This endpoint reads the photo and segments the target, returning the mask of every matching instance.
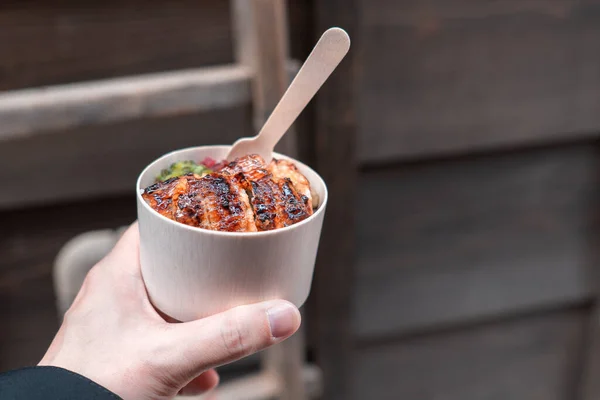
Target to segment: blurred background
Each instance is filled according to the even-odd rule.
[[[485,399],[562,400],[600,398],[599,264],[600,98],[600,0],[261,0],[107,1],[30,0],[0,3],[0,312],[0,371],[38,363],[61,321],[54,275],[57,255],[66,243],[81,233],[124,226],[135,219],[134,179],[145,165],[165,152],[187,146],[230,143],[239,137],[252,135],[275,105],[283,90],[322,32],[333,25],[347,29],[353,41],[351,51],[279,148],[316,168],[327,181],[331,193],[312,293],[304,310],[304,331],[295,345],[282,350],[300,359],[300,368],[281,364],[283,386],[293,389],[251,398],[398,399],[480,400]],[[264,369],[265,361],[255,357],[222,369],[225,384]]]

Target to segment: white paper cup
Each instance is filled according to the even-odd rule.
[[[235,233],[214,231],[193,227],[168,219],[152,209],[143,199],[141,195],[143,189],[154,183],[156,176],[173,162],[185,160],[201,161],[206,157],[211,157],[217,161],[225,158],[230,146],[202,146],[175,151],[165,155],[148,165],[139,176],[137,183],[137,207],[140,235],[140,258],[143,276],[151,302],[161,311],[171,317],[183,322],[205,317],[236,306],[272,299],[285,299],[300,307],[305,301],[310,291],[315,262],[327,200],[327,188],[321,177],[309,167],[286,156],[275,154],[276,158],[291,159],[306,177],[319,197],[319,206],[311,217],[291,226],[264,232]]]

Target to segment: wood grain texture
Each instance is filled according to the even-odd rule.
[[[86,126],[140,118],[191,114],[227,108],[233,108],[248,104],[250,100],[250,83],[253,72],[244,66],[234,65],[135,76],[75,84],[62,85],[0,93],[0,140]]]
[[[252,87],[253,124],[255,132],[259,132],[285,92],[294,74],[288,73],[287,64],[290,55],[289,44],[290,40],[288,23],[287,2],[283,0],[237,0],[233,3],[234,39],[236,61],[247,67],[253,72]],[[289,133],[277,144],[276,151],[292,156],[296,156],[297,137],[292,127]]]
[[[151,73],[225,64],[234,61],[230,1],[194,0],[153,1],[133,0],[111,0],[93,4],[70,0],[29,0],[1,2],[0,7],[0,24],[3,28],[0,37],[0,91],[101,79],[138,74]],[[311,17],[309,4],[303,0],[289,0],[292,55],[305,57],[305,47],[311,35],[306,26]]]
[[[354,316],[354,329],[359,338],[366,340],[460,323],[589,300],[595,290],[590,274],[596,263],[600,237],[600,227],[597,213],[599,178],[598,152],[594,145],[581,145],[559,148],[400,167],[396,169],[365,171],[358,180],[357,215],[358,253]]]
[[[587,329],[586,351],[582,363],[582,377],[578,392],[581,400],[597,400],[600,396],[600,382],[598,378],[600,371],[600,340],[598,336],[600,333],[600,315],[598,297],[598,293],[596,289],[595,296],[595,303],[592,310],[589,323]]]
[[[233,381],[222,383],[214,390],[204,395],[192,396],[180,396],[175,399],[202,400],[210,400],[215,397],[221,400],[276,400],[283,399],[280,388],[277,381],[273,375],[262,373],[256,373],[254,374],[248,374]],[[314,366],[310,365],[302,367],[301,374],[301,379],[310,399],[317,398],[320,394],[320,387],[321,383],[320,374],[320,370]]]
[[[600,114],[596,111],[600,105],[600,54],[597,50],[600,43],[600,1],[542,0],[483,2],[464,0],[405,1],[375,0],[361,0],[361,38],[364,42],[359,79],[359,159],[372,164],[384,160],[416,158],[421,156],[457,153],[493,148],[511,148],[522,145],[551,142],[597,134],[600,127]]]
[[[586,322],[586,310],[575,309],[457,331],[415,338],[403,342],[359,349],[356,353],[355,361],[357,368],[351,399],[378,399],[382,400],[413,399],[431,400],[435,399],[454,400],[553,400],[576,399],[576,383],[584,350],[582,346]]]
[[[587,328],[586,347],[587,345],[585,356],[582,364],[582,376],[578,393],[580,400],[594,400],[600,398],[600,299],[600,270],[592,267],[590,275],[590,285],[592,288],[593,304]],[[592,265],[597,266],[600,259],[600,246],[594,242],[596,251],[594,251],[590,261]],[[600,208],[595,207],[593,219],[597,220],[600,213]]]
[[[239,137],[251,135],[250,120],[250,110],[248,106],[225,110],[221,110],[184,116],[130,121],[122,123],[76,129],[3,142],[0,148],[0,179],[3,183],[3,189],[0,193],[0,209],[15,208],[78,199],[92,198],[105,195],[110,196],[127,193],[134,193],[135,180],[144,167],[156,158],[172,150],[198,145],[231,143]]]
[[[280,0],[239,0],[233,2],[235,11],[233,17],[236,27],[235,32],[236,60],[250,69],[255,73],[253,84],[253,105],[257,116],[255,121],[255,130],[260,129],[279,100],[289,83],[289,77],[285,70],[285,63],[289,56],[289,35],[287,13],[285,2]]]
[[[306,59],[316,42],[318,36],[314,32],[315,17],[314,14],[314,2],[302,0],[287,0],[288,9],[289,27],[288,25],[290,40],[289,47],[290,57],[297,62],[300,68],[300,62]],[[303,112],[294,125],[294,129],[297,137],[296,142],[295,157],[305,162],[310,162],[315,159],[314,154],[314,122],[315,118],[314,114],[316,101],[313,101]]]
[[[0,90],[100,79],[140,73],[147,73],[229,63],[233,60],[229,8],[229,1],[193,0],[177,0],[168,2],[132,0],[121,1],[111,0],[98,3],[86,3],[70,0],[30,0],[21,2],[3,2],[0,6],[0,24],[3,28],[0,37]]]
[[[351,306],[354,280],[353,273],[355,234],[354,218],[355,210],[353,201],[356,188],[356,166],[355,153],[356,117],[354,84],[356,64],[354,60],[357,41],[353,41],[353,48],[317,94],[315,105],[314,152],[314,165],[328,185],[330,197],[320,245],[312,292],[314,299],[309,309],[312,324],[310,337],[316,352],[317,361],[323,372],[324,389],[323,398],[329,400],[350,399],[350,383],[353,378],[350,352],[353,345],[351,330]],[[333,26],[338,26],[346,30],[351,38],[355,37],[357,12],[355,0],[328,0],[315,2],[315,36],[320,37],[324,31]]]
[[[231,63],[234,59],[233,54],[230,1],[195,0],[153,1],[149,3],[142,0],[111,0],[93,4],[70,0],[3,1],[0,5],[0,25],[4,28],[0,34],[0,90],[7,90],[101,79],[141,73],[149,73]],[[310,17],[310,4],[303,0],[290,0],[290,25],[293,55],[298,54],[305,56],[305,47],[310,35],[305,26]]]
[[[316,397],[314,392],[310,393],[307,389],[311,387],[319,389],[316,392],[320,394],[322,386],[322,382],[313,382],[309,385],[306,384],[304,371],[308,366],[305,362],[306,357],[305,350],[304,329],[301,325],[301,329],[290,338],[281,343],[270,348],[265,351],[262,365],[264,373],[276,379],[279,395],[276,397],[280,400],[306,400],[310,398]],[[321,371],[315,366],[310,366],[316,370],[320,379]]]
[[[54,208],[44,207],[19,211],[0,211],[0,255],[0,318],[2,322],[0,332],[0,371],[35,364],[40,360],[51,341],[58,327],[58,319],[51,274],[53,261],[61,246],[75,235],[87,230],[112,228],[132,222],[135,218],[135,196],[127,198],[106,199],[75,205],[71,204]]]

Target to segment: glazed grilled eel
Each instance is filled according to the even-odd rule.
[[[290,161],[274,159],[268,166],[259,155],[248,155],[230,163],[220,170],[204,176],[189,174],[153,184],[144,190],[142,197],[152,208],[167,218],[192,226],[213,230],[233,232],[250,232],[271,230],[292,225],[305,219],[313,213],[312,197],[309,182]]]

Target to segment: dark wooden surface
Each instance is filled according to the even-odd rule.
[[[587,334],[586,349],[582,363],[582,374],[579,393],[581,400],[597,400],[600,396],[600,336],[600,304],[598,298],[598,292],[596,292],[595,302],[590,315],[590,321],[587,328]]]
[[[473,327],[463,330],[442,332],[432,335],[417,337],[396,343],[388,343],[357,350],[355,360],[357,366],[351,399],[361,400],[366,399],[390,400],[405,399],[434,400],[575,400],[584,351],[584,342],[588,309],[573,309]]]
[[[600,228],[597,210],[599,204],[600,168],[597,149],[594,144],[580,144],[521,153],[493,155],[366,171],[359,176],[357,210],[357,275],[354,328],[359,338],[366,339],[484,318],[585,301],[592,297],[595,286],[591,278],[600,245]],[[385,212],[368,212],[383,208]]]
[[[351,300],[353,287],[354,237],[354,200],[356,167],[355,159],[356,112],[354,87],[351,83],[355,78],[355,60],[358,42],[354,42],[352,49],[321,89],[316,98],[314,137],[314,165],[328,185],[329,197],[316,268],[312,293],[314,300],[310,309],[313,313],[310,337],[316,347],[316,358],[323,371],[324,389],[323,398],[328,400],[349,399],[349,386],[352,379],[352,366],[350,360],[350,353],[352,346],[351,321]],[[357,12],[355,0],[315,1],[315,37],[319,37],[325,30],[332,26],[343,27],[352,38],[355,32]]]
[[[82,199],[109,195],[133,193],[136,179],[140,172],[150,161],[170,151],[191,146],[230,143],[239,137],[252,135],[250,109],[245,107],[177,117],[134,120],[129,122],[70,130],[4,142],[0,146],[0,179],[3,183],[3,189],[0,194],[0,207],[9,204],[14,208],[59,201]],[[40,179],[41,170],[47,178]]]
[[[72,84],[47,86],[0,93],[0,141],[64,130],[138,119],[183,115],[244,106],[250,104],[250,85],[253,74],[251,70],[244,66],[232,64],[223,65],[91,81]]]
[[[400,1],[359,1],[361,52],[357,61],[358,160],[367,167],[357,179],[357,255],[352,328],[358,340],[353,398],[484,399],[554,399],[599,398],[598,313],[582,306],[597,298],[598,286],[596,271],[599,243],[600,156],[597,143],[570,144],[595,138],[600,130],[600,55],[597,51],[600,35],[600,1],[542,0],[483,2],[466,0]],[[555,148],[534,148],[555,143]],[[489,150],[505,152],[485,155]],[[438,157],[455,157],[440,162]]]
[[[298,60],[290,61],[290,34],[287,2],[276,0],[237,0],[232,2],[236,61],[255,73],[251,82],[253,118],[252,123],[255,132],[259,132],[266,121],[283,95],[301,64]],[[291,127],[286,134],[275,147],[275,151],[297,158],[297,137],[295,128]],[[295,67],[291,75],[290,63]]]
[[[139,0],[90,2],[47,0],[31,0],[22,2],[4,1],[0,7],[0,24],[3,28],[0,37],[0,90],[97,79],[131,74],[152,72],[226,63],[233,60],[229,7],[229,1],[194,0],[154,1],[150,3]]]
[[[138,0],[114,1],[90,4],[70,0],[30,1],[24,2],[3,2],[0,6],[0,23],[3,28],[0,36],[0,90],[83,81],[233,62],[233,47],[229,1],[193,1],[151,2],[152,6]],[[178,117],[147,119],[51,133],[40,139],[23,138],[0,143],[0,178],[7,188],[0,192],[0,208],[25,206],[80,199],[101,195],[116,195],[129,192],[133,180],[147,162],[173,149],[204,144],[224,144],[252,133],[250,107],[246,105],[226,110]],[[310,4],[300,0],[291,0],[289,6],[291,52],[293,57],[305,59],[312,45],[312,33],[309,29],[313,19]],[[25,182],[35,179],[40,170],[46,171],[49,178],[40,182],[39,190]],[[78,185],[66,184],[67,177],[78,180]],[[299,128],[299,136],[303,135],[307,128]]]
[[[58,321],[51,275],[54,258],[61,247],[74,236],[87,230],[113,228],[133,222],[136,214],[134,195],[123,198],[106,199],[78,204],[68,204],[58,207],[44,207],[19,211],[5,211],[0,213],[0,279],[0,321],[2,321],[0,332],[0,370],[20,367],[38,363],[54,335],[58,326]]]
[[[600,398],[600,302],[600,269],[597,268],[600,261],[600,253],[596,251],[593,263],[596,268],[592,269],[590,276],[591,285],[593,289],[593,306],[590,315],[590,322],[587,328],[587,339],[585,356],[582,365],[582,376],[579,394],[581,400],[595,400]],[[594,211],[596,216],[600,213],[600,207],[595,207]]]
[[[459,0],[409,1],[377,0],[361,0],[361,31],[364,53],[360,60],[358,91],[360,124],[357,154],[362,161],[374,163],[392,159],[415,158],[437,154],[461,153],[488,148],[513,148],[526,144],[557,141],[597,133],[600,126],[600,54],[597,50],[600,33],[600,1],[542,0],[477,1]]]
[[[8,1],[0,3],[0,90],[4,90],[99,79],[135,74],[173,70],[233,62],[233,44],[229,1],[197,0],[152,1],[134,0],[112,0],[92,3],[73,0],[40,0]],[[302,0],[291,0],[289,6],[292,53],[294,57],[307,56],[306,47],[311,34],[307,29],[307,21],[311,19],[310,4]]]

